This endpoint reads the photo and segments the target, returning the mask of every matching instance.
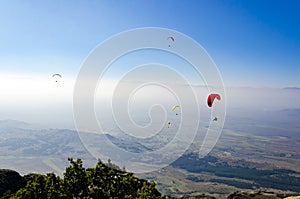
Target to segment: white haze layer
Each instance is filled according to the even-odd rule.
[[[30,75],[20,75],[2,74],[0,77],[0,89],[1,93],[0,102],[0,119],[10,119],[19,120],[47,127],[56,128],[74,128],[73,115],[73,92],[75,81],[75,77],[64,77],[56,80],[52,76]],[[236,110],[242,110],[246,112],[288,109],[300,109],[300,89],[292,88],[288,89],[278,88],[225,87],[226,91],[226,97],[228,114],[234,114]],[[129,102],[129,110],[134,120],[141,123],[147,120],[147,111],[152,105],[159,104],[165,108],[167,114],[170,114],[170,108],[178,102],[175,96],[171,93],[163,88],[154,85],[139,89]],[[116,85],[117,81],[110,79],[103,79],[101,84],[95,92],[95,113],[101,120],[101,117],[110,117],[110,101]],[[201,86],[193,85],[201,113],[207,113],[210,111],[206,104],[206,98],[209,92],[205,86]],[[139,82],[124,82],[124,84],[142,84]],[[183,90],[189,85],[177,85]],[[138,121],[138,117],[143,116],[142,121]]]

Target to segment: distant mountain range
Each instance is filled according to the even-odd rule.
[[[28,128],[32,127],[32,125],[28,123],[21,121],[9,119],[5,120],[0,120],[0,129],[7,128],[5,129],[10,128]]]
[[[300,87],[286,87],[282,89],[289,90],[299,90],[300,92]]]

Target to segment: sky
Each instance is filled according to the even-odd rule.
[[[0,5],[0,73],[1,104],[2,112],[0,118],[15,118],[22,119],[26,118],[26,111],[36,109],[44,113],[58,115],[62,107],[68,109],[68,113],[72,112],[72,98],[73,86],[82,64],[92,50],[102,42],[111,36],[130,29],[146,27],[161,27],[175,30],[192,38],[201,45],[211,57],[218,68],[226,88],[237,87],[273,88],[300,87],[300,16],[299,12],[300,2],[296,0],[253,0],[249,1],[221,0],[194,0],[186,1],[180,0],[122,1],[118,0],[108,1],[78,1],[67,1],[1,0]],[[60,73],[64,78],[56,85],[51,76],[55,73]],[[37,111],[34,117],[41,117]],[[59,102],[53,106],[53,101]]]
[[[190,36],[203,46],[213,59],[219,68],[226,84],[230,85],[283,87],[288,86],[300,86],[299,72],[300,50],[300,16],[299,12],[300,2],[295,0],[283,1],[276,0],[272,1],[265,0],[261,1],[224,1],[218,0],[206,1],[202,0],[185,2],[177,0],[173,1],[78,1],[16,1],[1,1],[0,16],[0,25],[1,29],[0,36],[0,61],[1,73],[52,73],[56,71],[72,75],[77,73],[82,62],[93,48],[107,38],[120,32],[134,28],[147,27],[162,27],[176,30]]]

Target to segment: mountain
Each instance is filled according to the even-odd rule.
[[[287,90],[295,90],[300,91],[300,87],[285,87],[282,89]]]
[[[293,117],[297,117],[298,120],[300,117],[300,109],[283,109],[277,112],[282,115],[282,113],[284,117],[288,117],[289,116]]]
[[[33,125],[31,125],[28,123],[21,121],[8,119],[6,120],[0,120],[0,129],[4,129],[19,128],[28,128]]]
[[[142,153],[148,151],[150,151],[153,150],[149,148],[138,142],[133,141],[129,140],[126,140],[115,137],[109,134],[106,134],[107,138],[114,144],[119,147],[127,151],[135,153]]]
[[[225,196],[234,191],[261,188],[272,188],[283,191],[290,190],[299,192],[300,180],[300,151],[299,127],[293,123],[299,118],[300,109],[283,109],[276,111],[273,122],[268,123],[266,119],[270,120],[274,112],[269,111],[261,122],[259,117],[252,121],[248,118],[228,119],[228,123],[217,144],[208,156],[198,160],[197,151],[202,142],[196,141],[187,152],[170,166],[159,171],[147,174],[143,178],[157,181],[157,189],[164,195],[190,195],[190,193],[212,194],[217,193],[213,197]],[[67,157],[79,157],[85,162],[85,166],[94,166],[97,160],[88,152],[79,138],[78,132],[67,129],[30,129],[26,123],[15,121],[0,121],[2,125],[8,127],[14,123],[22,128],[0,128],[0,168],[9,168],[17,171],[22,175],[33,172],[44,174],[52,172],[62,177],[64,169],[68,164]],[[91,134],[87,135],[100,136],[96,139],[92,138],[86,144],[94,144],[95,149],[99,149],[103,135],[119,148],[135,153],[141,153],[158,149],[159,138],[151,139],[146,139],[142,143],[138,139],[128,138],[112,134]],[[276,115],[282,115],[287,116],[285,121],[278,121]],[[250,175],[253,179],[246,178]]]

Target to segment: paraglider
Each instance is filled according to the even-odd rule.
[[[175,41],[174,37],[170,36],[166,39],[171,40],[174,42]]]
[[[178,108],[180,108],[180,106],[179,105],[175,105],[172,107],[172,111],[173,111]]]
[[[215,99],[221,100],[221,98],[219,94],[210,94],[207,99],[207,103],[208,107],[212,107],[213,103]]]
[[[175,42],[175,41],[174,37],[170,36],[166,38],[168,39],[167,40],[170,42],[173,41],[171,42]],[[170,43],[168,46],[170,47]]]
[[[169,121],[167,122],[168,128],[169,128],[171,124],[171,122]]]
[[[59,74],[53,74],[52,77],[57,79],[54,81],[57,82],[58,82],[58,78],[57,80],[58,77],[61,78],[63,77]]]
[[[63,77],[59,74],[53,74],[52,77],[59,76],[61,78]]]
[[[180,107],[179,105],[174,105],[171,110],[173,111],[177,109],[177,108],[181,108]],[[178,115],[178,113],[175,114]]]

